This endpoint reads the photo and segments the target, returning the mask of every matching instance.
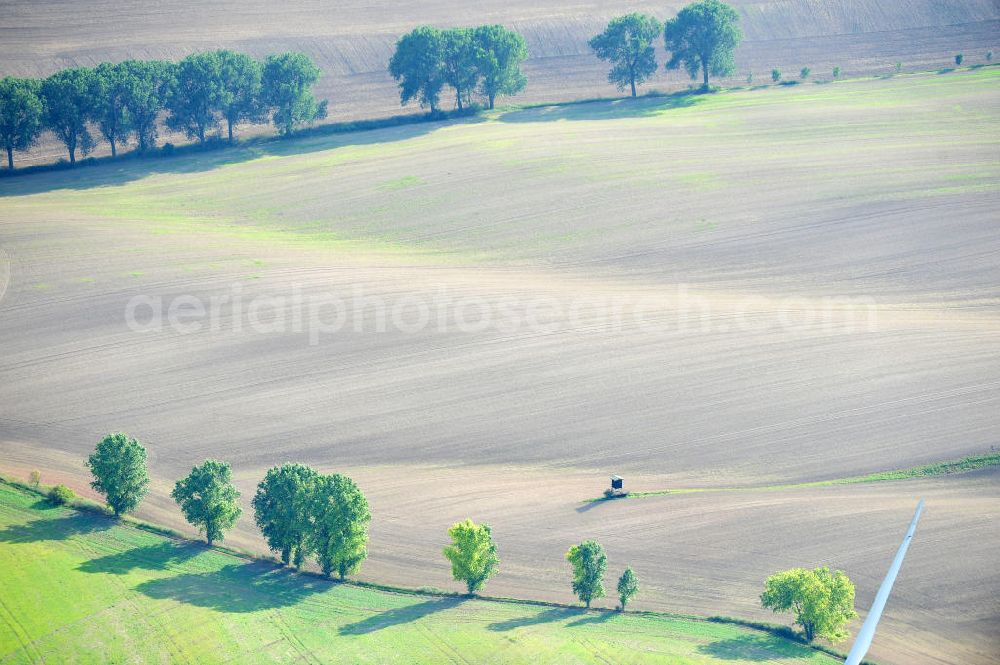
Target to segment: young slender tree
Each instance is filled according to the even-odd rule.
[[[199,466],[194,467],[188,476],[178,481],[170,495],[178,503],[187,521],[204,533],[209,546],[224,537],[224,532],[234,526],[242,511],[238,504],[240,493],[232,484],[232,474],[230,465],[220,461],[209,459]]]
[[[228,50],[221,50],[216,52],[220,62],[220,110],[227,124],[228,139],[231,143],[234,139],[234,127],[243,122],[256,122],[263,116],[262,101],[262,84],[263,68],[261,63],[248,55]]]
[[[709,75],[720,76],[730,75],[735,71],[734,52],[742,40],[742,34],[739,24],[739,16],[733,8],[717,0],[701,0],[684,7],[675,18],[666,21],[664,32],[666,50],[672,55],[665,66],[669,71],[683,66],[693,80],[701,70],[704,90],[709,88]]]
[[[112,156],[116,156],[118,145],[126,142],[131,132],[131,128],[126,102],[129,86],[129,78],[124,65],[105,62],[100,64],[94,69],[95,99],[94,118],[102,135],[111,147]]]
[[[478,83],[480,76],[478,66],[480,58],[473,30],[469,28],[457,28],[443,31],[441,35],[442,39],[441,56],[442,75],[445,82],[455,90],[457,107],[460,111],[471,102],[471,95]]]
[[[0,140],[7,154],[7,164],[9,169],[14,170],[13,151],[26,151],[34,145],[42,129],[43,107],[39,96],[40,84],[37,80],[11,77],[0,78]]]
[[[126,79],[124,102],[133,134],[135,135],[138,151],[142,153],[155,148],[158,135],[158,118],[165,107],[166,101],[173,84],[176,65],[165,61],[149,61],[130,60],[120,63]]]
[[[176,131],[182,131],[191,139],[197,138],[200,144],[204,145],[207,133],[218,126],[219,116],[223,101],[222,86],[222,63],[217,51],[189,55],[179,62],[176,69],[176,76],[166,101],[168,111],[167,126]]]
[[[327,114],[327,100],[317,101],[313,95],[312,88],[321,75],[321,71],[304,53],[288,53],[267,56],[263,66],[262,79],[262,96],[264,104],[271,112],[273,123],[281,135],[290,136],[297,126],[325,118]]]
[[[607,558],[602,546],[594,540],[586,540],[577,545],[570,547],[566,554],[566,558],[572,566],[573,572],[572,589],[579,599],[589,608],[592,600],[606,596],[603,580],[607,565]]]
[[[441,31],[428,26],[421,26],[400,37],[388,66],[389,72],[398,83],[400,91],[400,103],[404,106],[412,100],[417,100],[421,107],[428,107],[432,113],[437,110],[439,95],[445,81],[445,73],[443,62],[444,38]]]
[[[630,86],[632,98],[637,96],[636,86],[642,83],[657,70],[657,66],[653,42],[663,29],[662,23],[653,16],[639,13],[631,13],[612,20],[603,32],[590,40],[589,45],[599,59],[611,62],[613,66],[608,75],[608,80],[622,90]]]
[[[452,541],[444,550],[444,554],[451,563],[453,579],[466,582],[467,590],[470,595],[480,590],[487,581],[499,571],[499,559],[496,546],[493,541],[491,527],[487,524],[476,525],[470,518],[452,525],[447,531]]]
[[[319,474],[312,468],[299,464],[286,464],[269,469],[259,486],[252,502],[256,521],[271,550],[280,552],[284,564],[294,563],[296,567],[300,567],[307,554],[307,535],[310,529],[309,516],[314,487]]]
[[[768,578],[760,598],[762,606],[776,613],[791,610],[795,615],[795,623],[802,627],[806,641],[810,642],[818,636],[827,638],[834,643],[847,637],[846,623],[857,616],[854,606],[855,592],[854,585],[842,571],[831,572],[828,568],[823,567],[812,570],[796,568],[777,573]]]
[[[91,484],[92,489],[104,496],[107,503],[117,517],[135,510],[148,492],[149,479],[147,465],[147,453],[144,447],[135,439],[123,433],[114,433],[106,436],[97,444],[95,451],[88,459],[86,463],[94,478]]]
[[[339,474],[319,477],[315,482],[310,512],[311,529],[307,547],[314,552],[324,574],[329,577],[335,570],[342,580],[359,569],[367,554],[367,526],[371,518],[368,502],[364,495],[351,479]]]
[[[520,34],[501,25],[485,25],[475,29],[474,33],[479,55],[480,91],[487,99],[489,108],[494,109],[496,97],[514,95],[525,88],[527,80],[520,68],[521,63],[529,56],[524,39]]]
[[[86,124],[92,117],[95,106],[94,93],[95,74],[91,68],[72,68],[59,71],[44,80],[41,85],[40,95],[43,103],[43,116],[45,126],[50,129],[65,146],[68,152],[71,164],[75,164],[77,151],[84,155],[88,154],[94,147],[94,142]]]
[[[627,567],[617,582],[617,590],[620,603],[620,609],[624,611],[628,603],[638,593],[639,587],[639,579],[630,567]]]

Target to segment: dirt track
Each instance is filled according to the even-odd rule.
[[[754,606],[765,575],[785,565],[831,565],[845,569],[857,583],[861,609],[868,605],[920,495],[929,505],[872,654],[887,663],[989,663],[996,652],[999,580],[993,570],[1000,513],[996,472],[915,482],[781,492],[667,497],[580,508],[617,471],[633,489],[816,480],[902,467],[983,451],[1000,441],[996,216],[998,171],[995,74],[979,72],[738,93],[668,109],[666,101],[587,105],[500,114],[481,123],[406,128],[0,182],[0,242],[11,261],[11,284],[0,306],[0,431],[5,469],[85,486],[82,459],[106,430],[128,430],[150,446],[156,489],[142,515],[177,525],[167,494],[172,480],[208,455],[233,462],[246,499],[266,466],[291,459],[351,473],[370,496],[375,512],[367,579],[451,587],[439,553],[446,525],[466,515],[494,523],[505,564],[491,592],[566,599],[564,550],[574,540],[597,535],[611,553],[613,572],[632,564],[648,586],[636,606],[764,617]],[[368,304],[343,330],[310,344],[308,330],[259,330],[223,307],[218,330],[133,332],[123,318],[130,297],[231,296],[236,283],[248,303],[256,296],[363,296]],[[378,332],[375,304],[430,301],[441,296],[447,325]],[[475,312],[508,301],[519,316],[538,298],[535,324],[460,332],[458,302]],[[292,311],[288,301],[259,313],[264,328]],[[247,519],[232,541],[255,545]],[[616,317],[616,306],[639,306],[642,316]]]

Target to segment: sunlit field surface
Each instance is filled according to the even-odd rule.
[[[1000,440],[1000,328],[997,212],[1000,199],[999,69],[981,69],[683,96],[503,110],[471,120],[248,145],[229,150],[128,162],[0,180],[0,279],[10,282],[0,305],[0,469],[22,478],[38,467],[46,483],[63,482],[86,494],[84,458],[105,432],[123,429],[149,447],[154,490],[139,516],[186,529],[168,493],[175,480],[208,456],[230,461],[243,495],[244,518],[226,542],[262,551],[249,509],[253,488],[268,466],[294,460],[352,475],[372,502],[371,553],[359,577],[392,584],[458,589],[441,555],[448,525],[466,517],[492,524],[502,560],[491,594],[570,601],[566,547],[586,537],[598,538],[609,552],[611,576],[630,564],[644,581],[635,608],[784,620],[760,609],[758,597],[768,573],[794,566],[839,567],[856,582],[862,619],[920,496],[928,505],[872,649],[872,657],[884,663],[992,663],[998,650],[1000,476],[995,467],[966,474],[761,491],[739,489],[847,478],[985,453]],[[738,488],[594,503],[614,472],[635,492],[680,488]],[[199,626],[209,615],[250,634],[259,629],[217,609],[155,598]],[[90,555],[73,549],[91,535],[56,544],[70,571]],[[177,568],[179,576],[226,565],[214,554]],[[365,608],[369,592],[337,588],[324,592]],[[127,590],[168,574],[130,570]],[[420,620],[451,623],[452,609]],[[298,604],[279,613],[303,622]],[[385,607],[424,602],[391,597]]]

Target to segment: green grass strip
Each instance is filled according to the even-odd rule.
[[[1000,466],[1000,451],[992,451],[988,453],[904,469],[888,470],[860,476],[798,483],[775,484],[762,486],[721,487],[703,488],[678,488],[637,492],[631,492],[622,498],[640,498],[678,494],[721,492],[738,492],[771,491],[890,481],[964,473],[990,467]],[[598,497],[589,499],[585,503],[614,500],[615,498]]]

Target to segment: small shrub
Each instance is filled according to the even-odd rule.
[[[902,69],[902,64],[901,62],[897,62],[895,66],[895,69],[897,73],[900,73]]]
[[[173,143],[167,142],[162,147],[160,150],[161,155],[168,157],[173,155],[175,151],[175,147]]]
[[[956,66],[961,66],[964,59],[964,55],[960,53],[955,56],[955,62]]]
[[[986,53],[986,61],[988,62],[992,62],[993,56],[994,55],[992,50],[991,50]]]
[[[753,73],[751,72],[749,73],[748,73],[746,81],[748,85],[752,84],[753,80]]]
[[[800,71],[800,78],[804,80],[808,77],[811,71],[809,67],[803,67]]]
[[[772,81],[776,83],[782,79],[782,75],[779,69],[773,68],[771,74]]]
[[[51,502],[56,505],[64,505],[68,504],[74,500],[75,496],[74,492],[69,488],[64,485],[60,484],[53,487],[48,493],[48,497]]]
[[[612,489],[609,488],[604,490],[603,494],[606,499],[610,499],[614,498],[615,495]]]
[[[839,77],[841,73],[841,69],[839,66],[835,66],[832,71],[832,75],[834,79],[840,78]]]
[[[33,488],[38,489],[41,480],[41,476],[40,471],[36,469],[31,471],[29,477],[29,483]]]

